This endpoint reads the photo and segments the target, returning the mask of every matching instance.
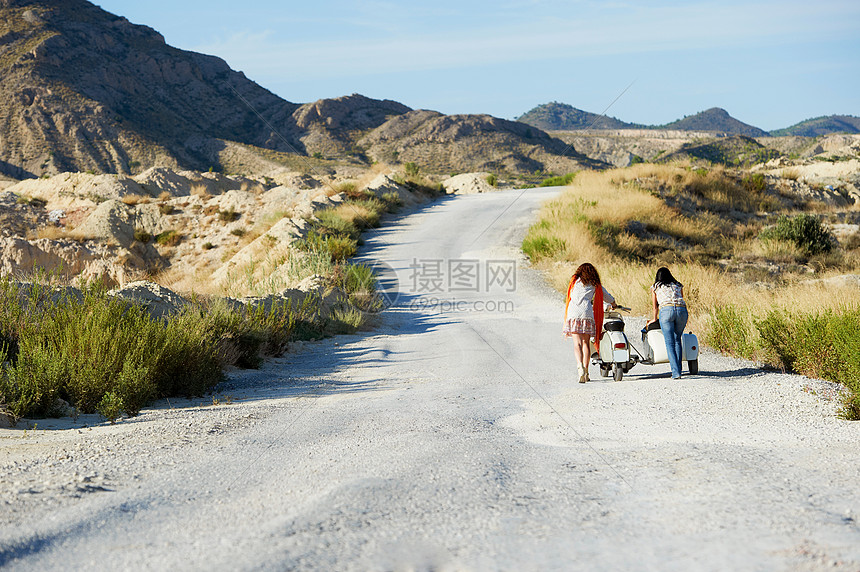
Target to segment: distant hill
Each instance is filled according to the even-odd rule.
[[[516,119],[518,121],[548,131],[566,131],[579,130],[591,128],[596,129],[626,129],[634,126],[612,117],[603,116],[578,109],[570,105],[556,102],[550,102],[536,107]]]
[[[657,127],[662,129],[692,131],[702,131],[724,133],[734,135],[743,135],[749,137],[759,137],[769,135],[766,131],[742,122],[730,116],[728,112],[721,108],[711,108],[709,109],[670,123]]]
[[[767,132],[731,117],[728,112],[720,108],[712,108],[664,125],[646,125],[624,122],[615,118],[602,116],[575,108],[567,104],[552,102],[535,107],[516,120],[549,131],[571,131],[591,128],[612,130],[633,129],[656,129],[711,132],[733,135],[744,135],[749,137],[768,136]]]
[[[831,115],[807,119],[787,128],[772,131],[771,134],[775,136],[797,136],[814,137],[836,133],[860,133],[860,117],[845,115]]]

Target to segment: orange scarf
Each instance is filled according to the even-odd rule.
[[[602,285],[598,284],[596,288],[593,300],[593,310],[597,333],[594,338],[599,342],[602,337],[602,325],[604,314],[603,289]],[[578,277],[574,275],[570,281],[566,296],[565,305],[565,312],[564,323],[567,324],[567,311],[571,296],[571,292]]]

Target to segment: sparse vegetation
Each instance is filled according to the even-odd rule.
[[[281,354],[290,340],[323,336],[327,327],[342,327],[342,319],[330,326],[319,318],[319,301],[310,296],[297,308],[287,302],[266,307],[231,309],[223,301],[209,302],[199,300],[164,320],[152,318],[144,308],[110,296],[101,288],[88,288],[79,295],[67,293],[58,295],[45,284],[19,285],[7,279],[0,282],[0,338],[5,366],[0,375],[0,400],[14,417],[41,417],[61,413],[63,400],[84,413],[98,412],[113,422],[122,413],[133,415],[154,398],[178,395],[200,395],[222,379],[222,368],[226,366],[253,367],[259,365],[261,356]]]
[[[808,256],[811,256],[832,251],[832,238],[830,234],[823,226],[817,217],[807,214],[800,214],[790,217],[784,215],[779,218],[775,226],[766,228],[758,237],[765,241],[773,240],[793,243],[799,250]]]
[[[139,242],[146,244],[150,242],[153,236],[148,232],[143,230],[135,229],[134,234],[134,239]]]
[[[575,171],[562,176],[554,176],[546,178],[540,182],[539,187],[561,186],[570,185],[576,175]]]
[[[234,207],[230,207],[229,209],[225,210],[219,210],[217,214],[220,221],[228,223],[236,221],[240,218],[241,214],[235,211]]]
[[[708,343],[722,351],[748,357],[768,364],[849,384],[855,395],[846,415],[860,414],[859,390],[831,367],[812,368],[809,361],[785,357],[787,343],[810,356],[839,353],[839,360],[858,359],[856,355],[845,355],[836,342],[810,341],[814,331],[846,332],[843,318],[857,330],[860,293],[855,286],[809,280],[859,271],[860,261],[846,239],[840,247],[834,244],[820,216],[798,211],[803,207],[769,189],[763,176],[720,168],[695,169],[684,165],[667,166],[646,164],[602,173],[582,172],[560,197],[544,205],[538,222],[531,227],[521,247],[535,265],[546,271],[551,283],[561,290],[578,264],[587,260],[597,266],[609,290],[625,304],[644,314],[650,307],[649,287],[658,266],[668,264],[683,283],[691,312],[690,324]],[[842,333],[840,340],[853,348],[860,347],[857,340]],[[777,334],[782,326],[794,333],[780,341]],[[791,316],[790,320],[777,319],[779,315]]]
[[[175,230],[168,230],[156,235],[155,239],[156,243],[162,246],[177,246],[182,240],[182,235]]]

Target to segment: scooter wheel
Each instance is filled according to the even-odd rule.
[[[600,368],[600,372],[602,377],[609,377],[610,373],[610,368],[601,366]]]
[[[623,368],[617,364],[613,364],[613,375],[614,381],[618,382],[622,381],[623,375]]]
[[[692,374],[697,374],[698,372],[698,360],[689,360],[688,363],[689,373]]]

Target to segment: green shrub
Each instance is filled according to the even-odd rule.
[[[385,210],[391,213],[395,212],[401,208],[404,204],[404,202],[400,195],[395,191],[388,191],[381,196],[381,199],[385,205]]]
[[[267,307],[231,309],[223,301],[210,304],[199,300],[165,319],[155,319],[142,307],[107,295],[105,290],[92,288],[80,294],[60,294],[38,283],[21,287],[7,280],[0,283],[0,363],[7,363],[0,373],[0,400],[14,417],[49,416],[61,413],[62,400],[68,401],[83,413],[99,412],[113,422],[122,413],[135,416],[145,404],[158,397],[200,395],[222,380],[224,366],[257,367],[264,355],[280,355],[291,339],[307,339],[323,336],[325,324],[320,320],[318,298],[307,296],[300,307],[294,308],[287,302]]]
[[[808,256],[829,252],[832,248],[831,235],[814,215],[800,214],[792,217],[781,215],[775,226],[766,229],[760,233],[759,238],[763,240],[775,240],[793,243]]]
[[[202,245],[202,249],[205,250],[210,250],[216,247],[215,246],[215,245],[210,242],[206,242]]]
[[[555,237],[548,237],[540,235],[536,236],[527,235],[523,242],[522,247],[523,252],[535,263],[542,258],[551,258],[557,254],[564,251],[565,247],[564,241]]]
[[[490,185],[494,187],[496,187],[498,182],[497,178],[495,174],[489,174],[486,178],[486,182]]]
[[[149,243],[152,238],[151,234],[145,231],[141,230],[134,230],[134,239],[144,244]]]
[[[711,313],[710,331],[705,340],[707,344],[721,352],[752,359],[755,346],[751,325],[737,307],[730,305],[714,307]]]
[[[748,191],[756,193],[761,193],[767,189],[767,182],[765,176],[759,172],[745,176],[741,181],[741,185]]]
[[[555,176],[544,179],[539,185],[539,187],[560,186],[564,186],[568,185],[572,182],[575,177],[576,173],[574,172],[561,176]]]
[[[325,235],[346,236],[344,237],[358,238],[360,231],[353,221],[344,218],[332,208],[328,208],[316,213],[317,221],[315,226],[319,234]]]
[[[404,168],[405,174],[409,177],[414,177],[418,176],[420,168],[416,163],[412,162],[408,162],[404,164]]]
[[[163,203],[159,205],[159,210],[161,214],[165,215],[169,215],[173,213],[175,209],[176,208],[172,205],[168,203]]]
[[[168,230],[156,235],[155,240],[159,245],[166,246],[175,246],[179,244],[182,240],[182,235],[174,230]]]
[[[107,392],[102,398],[96,408],[97,412],[100,414],[112,424],[115,424],[116,420],[120,417],[123,409],[123,401],[115,392]]]
[[[230,234],[241,238],[242,237],[246,234],[246,230],[241,228],[235,228],[230,231]]]
[[[347,236],[328,236],[320,234],[315,231],[311,231],[305,239],[296,242],[296,247],[306,252],[315,253],[327,253],[331,260],[338,261],[348,258],[356,254],[358,245],[356,240]]]

